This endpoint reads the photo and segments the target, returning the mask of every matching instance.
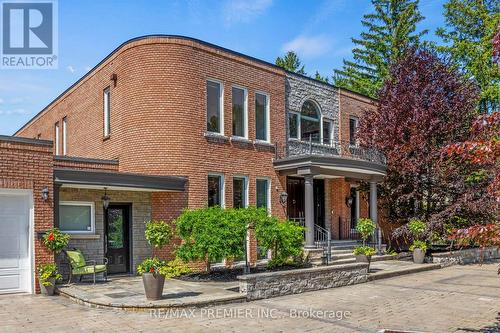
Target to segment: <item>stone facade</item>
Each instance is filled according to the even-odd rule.
[[[482,261],[486,261],[498,259],[500,258],[500,248],[496,247],[488,247],[481,251],[479,248],[467,249],[443,253],[436,253],[432,254],[432,258],[425,258],[434,263],[438,263],[445,267],[454,265],[458,264],[462,265],[465,264],[478,263]]]
[[[132,220],[130,221],[132,234],[129,235],[131,243],[131,272],[135,273],[137,265],[146,258],[152,256],[152,250],[144,236],[145,226],[145,221],[151,220],[151,193],[147,192],[133,191],[107,191],[107,195],[111,197],[111,205],[115,203],[131,205],[131,210]],[[85,234],[81,235],[72,235],[68,247],[81,249],[86,259],[100,261],[104,258],[104,210],[102,207],[102,197],[105,191],[85,189],[60,188],[59,201],[73,201],[94,202],[95,210],[95,233],[90,235]],[[63,261],[60,255],[57,260]],[[67,267],[65,264],[61,267]]]
[[[240,293],[245,294],[248,300],[264,299],[274,297],[301,293],[311,291],[338,287],[367,282],[368,271],[368,264],[358,263],[352,264],[336,265],[302,269],[264,273],[251,274],[238,277]]]

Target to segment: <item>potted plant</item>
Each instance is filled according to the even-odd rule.
[[[426,241],[422,240],[425,234],[426,228],[426,224],[422,221],[418,219],[412,219],[408,224],[408,228],[413,237],[414,241],[410,248],[413,253],[413,259],[414,263],[421,264],[424,262],[426,250],[427,250],[427,246]]]
[[[62,275],[58,273],[56,264],[52,263],[48,263],[50,264],[45,264],[39,265],[37,269],[39,276],[39,283],[42,294],[50,296],[54,294],[56,280],[62,279]]]
[[[53,229],[47,231],[43,237],[42,241],[45,246],[50,250],[57,254],[58,253],[69,244],[70,236],[61,232],[57,228],[53,228]]]
[[[161,268],[165,266],[165,262],[156,258],[148,258],[138,265],[137,270],[140,275],[141,273],[147,300],[156,300],[161,299],[165,280],[165,276],[162,272]],[[170,225],[160,220],[153,220],[146,222],[145,236],[149,243],[151,245],[155,248],[161,248],[170,242],[172,235],[172,229]]]
[[[375,254],[375,249],[369,246],[366,246],[366,240],[374,234],[376,227],[375,223],[370,219],[366,218],[362,218],[357,221],[356,229],[361,235],[363,241],[363,245],[355,248],[353,252],[355,256],[357,262],[364,262],[370,264],[371,256]]]

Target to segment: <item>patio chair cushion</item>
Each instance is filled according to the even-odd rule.
[[[106,265],[105,265],[99,264],[101,265],[95,265],[95,273],[94,270],[94,266],[87,266],[76,268],[72,270],[72,274],[77,275],[83,275],[97,273],[105,272],[106,270]]]
[[[80,250],[68,250],[66,252],[69,258],[72,268],[75,269],[86,266],[86,262],[84,257]]]

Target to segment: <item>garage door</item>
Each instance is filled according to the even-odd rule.
[[[31,195],[29,191],[23,190],[10,190],[0,189],[0,293],[25,292],[31,292],[31,284],[30,231]]]

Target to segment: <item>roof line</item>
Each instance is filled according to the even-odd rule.
[[[49,140],[35,139],[23,137],[19,137],[4,135],[0,135],[0,141],[4,141],[21,143],[37,145],[49,146],[53,146],[53,142]]]
[[[194,42],[235,55],[242,57],[273,68],[282,70],[286,73],[295,75],[326,86],[343,89],[371,99],[371,97],[343,88],[335,86],[335,85],[318,80],[305,75],[296,73],[285,69],[274,64],[248,55],[214,44],[191,37],[179,35],[159,34],[152,34],[132,38],[124,42],[117,47],[90,70],[74,83],[61,93],[13,134],[15,136],[36,118],[51,106],[55,102],[92,73],[101,65],[121,49],[125,46],[133,42],[146,39],[155,38],[176,38]]]

